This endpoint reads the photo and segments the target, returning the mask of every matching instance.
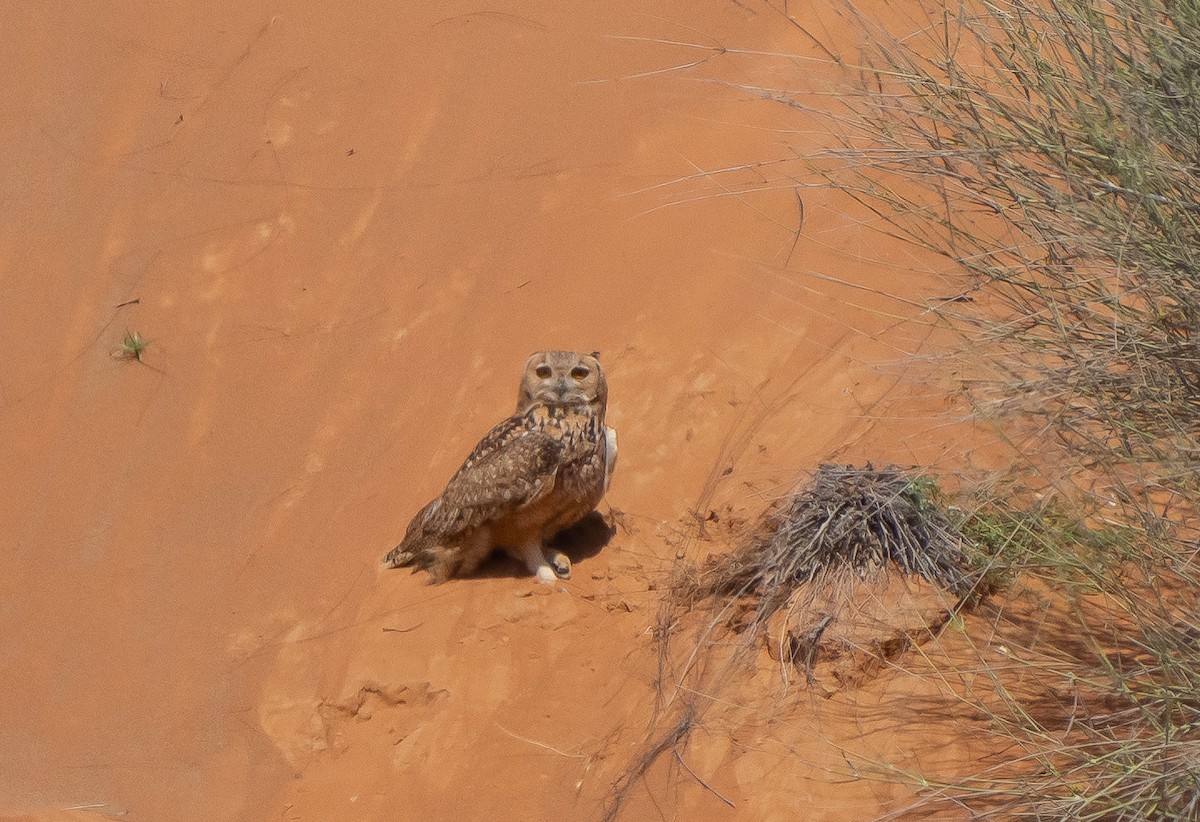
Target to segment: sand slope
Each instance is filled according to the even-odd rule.
[[[641,3],[330,3],[7,5],[0,12],[3,69],[0,192],[0,563],[0,806],[48,820],[84,812],[128,820],[598,818],[613,782],[642,743],[655,699],[654,617],[663,584],[697,507],[753,515],[795,472],[828,457],[941,465],[964,458],[941,389],[902,361],[928,342],[919,302],[939,286],[903,249],[883,244],[826,192],[805,188],[803,235],[791,167],[775,164],[824,142],[816,117],[766,100],[749,87],[825,91],[839,77],[799,28],[767,2]],[[482,433],[510,409],[523,357],[547,346],[601,351],[611,388],[610,421],[621,431],[621,464],[603,511],[617,531],[558,592],[539,587],[507,563],[439,588],[377,564]],[[651,812],[658,783],[679,819],[788,818],[803,784],[838,818],[857,819],[895,799],[892,789],[820,787],[819,767],[764,783],[765,755],[716,734],[695,743],[696,768],[738,807],[731,809],[677,770],[640,795],[628,818]],[[151,340],[141,364],[112,356],[127,329]],[[829,14],[804,23],[834,37],[849,36]]]

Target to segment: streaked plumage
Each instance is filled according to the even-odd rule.
[[[557,550],[547,559],[544,545],[556,533],[578,521],[595,508],[608,487],[616,459],[616,433],[604,425],[608,388],[598,360],[591,355],[560,351],[538,352],[528,359],[521,383],[516,414],[497,425],[481,440],[438,497],[423,508],[410,522],[403,540],[384,560],[391,567],[411,566],[428,570],[434,583],[472,572],[496,548],[503,548],[522,562],[545,583],[570,576],[570,560]]]

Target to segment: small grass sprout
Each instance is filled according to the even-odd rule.
[[[127,330],[118,347],[113,353],[114,358],[143,362],[143,353],[150,343],[140,333]]]

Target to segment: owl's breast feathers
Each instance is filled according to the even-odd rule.
[[[411,520],[402,543],[388,555],[389,565],[423,564],[423,557],[434,545],[456,543],[481,526],[525,512],[552,528],[567,527],[593,509],[605,491],[607,438],[602,418],[564,405],[539,404],[501,422],[485,435],[447,485],[441,496],[429,503]]]

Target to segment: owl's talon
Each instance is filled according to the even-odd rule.
[[[558,580],[555,572],[549,565],[543,565],[536,570],[536,578],[540,583],[553,585]]]
[[[571,562],[564,554],[558,553],[550,559],[550,563],[557,578],[564,580],[570,579],[571,573]]]

